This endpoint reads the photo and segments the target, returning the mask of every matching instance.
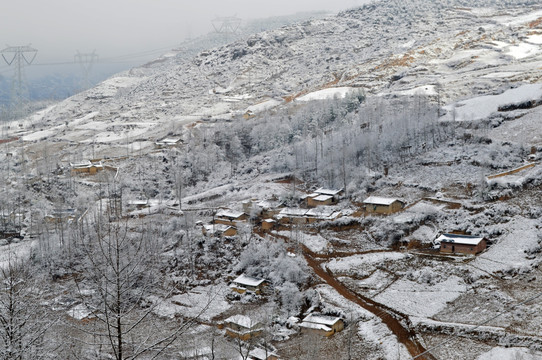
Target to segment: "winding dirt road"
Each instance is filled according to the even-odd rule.
[[[418,340],[414,332],[401,323],[400,319],[409,324],[408,316],[355,292],[351,290],[335,278],[331,272],[324,270],[321,266],[320,261],[315,259],[319,256],[311,251],[306,247],[302,245],[303,254],[308,264],[321,279],[336,290],[343,297],[357,304],[379,317],[382,321],[397,337],[400,342],[405,345],[412,357],[418,356],[426,351],[424,347]],[[416,359],[423,360],[436,360],[436,358],[430,354],[425,354]]]

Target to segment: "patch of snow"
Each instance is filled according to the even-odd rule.
[[[499,106],[520,103],[532,100],[539,100],[542,96],[542,84],[527,84],[514,89],[508,90],[499,95],[494,95],[482,96],[462,101],[452,105],[445,106],[447,113],[444,118],[451,121],[455,110],[455,121],[469,121],[485,119],[498,111]]]
[[[536,55],[540,53],[540,47],[537,45],[530,44],[526,43],[522,43],[513,46],[509,46],[507,54],[515,58],[516,59],[522,59],[531,56]]]
[[[510,348],[496,347],[491,350],[483,354],[476,358],[476,360],[493,360],[497,359],[502,360],[515,360],[519,359],[524,360],[538,360],[542,359],[542,352],[532,350],[525,348],[518,348],[520,347]]]
[[[502,78],[506,78],[521,74],[520,72],[513,71],[505,72],[507,71],[503,72],[495,72],[487,74],[480,76],[483,78],[498,78],[496,79]]]
[[[537,235],[539,231],[537,227],[538,221],[536,220],[517,217],[508,224],[506,228],[509,232],[501,238],[486,251],[477,257],[471,264],[477,268],[493,273],[513,269],[520,271],[525,267],[530,266],[534,260],[528,260],[524,251],[539,244]]]
[[[274,99],[269,99],[269,100],[256,104],[249,106],[245,111],[245,112],[250,111],[255,114],[271,109],[281,104],[282,104],[282,102]]]
[[[526,39],[526,41],[532,44],[541,45],[542,45],[542,35],[538,34],[532,34],[534,35],[529,35]]]
[[[228,286],[223,285],[200,287],[193,288],[190,292],[184,294],[176,295],[168,299],[159,299],[155,297],[150,299],[156,304],[153,311],[160,316],[172,318],[177,314],[191,318],[198,318],[204,320],[209,320],[222,313],[228,310],[232,306],[225,299],[225,295],[231,291]]]
[[[343,272],[352,270],[361,267],[365,267],[380,264],[386,261],[395,261],[402,260],[410,255],[402,253],[396,252],[376,252],[374,253],[360,254],[342,258],[333,259],[326,263],[327,268],[334,272]]]
[[[335,88],[329,88],[309,93],[300,97],[295,100],[297,101],[304,102],[316,100],[321,100],[332,99],[336,97],[340,98],[344,98],[350,92],[355,88],[349,87],[339,87]]]
[[[466,292],[467,288],[463,280],[455,276],[451,276],[444,281],[433,285],[429,284],[424,284],[404,279],[399,280],[391,285],[383,292],[377,295],[374,299],[388,306],[407,314],[423,317],[429,317],[435,315],[446,307],[448,302],[455,300],[462,294]]]

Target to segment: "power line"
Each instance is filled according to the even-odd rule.
[[[32,64],[36,57],[38,50],[28,45],[24,46],[9,46],[0,52],[4,60],[8,66],[15,65],[15,71],[12,84],[11,95],[11,110],[13,111],[12,115],[18,117],[23,115],[25,103],[27,102],[28,92],[24,71],[25,66]]]
[[[84,84],[84,88],[86,89],[90,88],[90,83],[89,79],[90,73],[94,64],[98,60],[98,56],[95,51],[95,50],[91,53],[80,53],[78,50],[74,57],[74,61],[79,63],[81,67],[83,74]]]

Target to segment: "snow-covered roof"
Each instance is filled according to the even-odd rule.
[[[243,214],[244,216],[244,212],[239,211],[235,211],[227,209],[222,209],[217,212],[216,216],[219,217],[233,218],[234,219],[241,217]]]
[[[89,160],[85,160],[87,161],[83,161],[76,163],[71,163],[70,161],[70,167],[75,168],[83,168],[90,167],[94,164]],[[95,164],[95,166],[102,166],[100,162],[99,164]]]
[[[228,225],[222,224],[208,224],[203,226],[205,227],[206,232],[208,232],[212,233],[213,231],[216,232],[220,232],[222,233],[233,227]]]
[[[243,274],[233,280],[234,283],[247,286],[251,286],[255,287],[261,285],[265,280],[266,279],[262,279],[254,277],[253,277]]]
[[[315,193],[323,195],[329,195],[333,196],[337,195],[343,191],[343,189],[330,189],[320,188],[316,190],[315,189]]]
[[[362,202],[365,204],[387,205],[390,205],[396,201],[402,201],[396,198],[390,198],[374,196],[371,196],[366,199]]]
[[[129,200],[128,203],[130,205],[146,205],[148,204],[148,200],[144,199],[136,199],[132,200]]]
[[[266,350],[258,347],[255,348],[249,351],[249,358],[252,358],[258,360],[267,360],[268,357],[273,356],[277,356],[276,354],[268,350],[266,353]]]
[[[446,242],[458,244],[471,245],[477,245],[484,239],[483,237],[464,235],[454,234],[450,234],[446,233],[439,236],[436,241],[439,242]]]
[[[325,315],[310,314],[303,319],[303,323],[308,323],[319,324],[328,326],[332,326],[336,323],[342,319],[340,317]]]
[[[330,327],[323,324],[308,322],[303,321],[298,325],[301,327],[313,329],[318,330],[329,331],[333,330]]]
[[[319,195],[313,198],[313,200],[317,201],[324,202],[330,199],[333,199],[333,196],[331,195]]]
[[[159,141],[160,143],[169,144],[175,144],[181,141],[181,139],[179,138],[165,138]]]
[[[295,208],[285,208],[281,210],[279,214],[281,216],[305,216],[308,211],[307,209]]]
[[[334,216],[332,215],[337,215],[337,210],[333,207],[324,206],[320,206],[320,207],[313,208],[309,210],[306,212],[306,216],[316,217],[319,218],[330,218]]]
[[[252,320],[250,317],[243,315],[238,314],[233,316],[232,316],[223,321],[226,323],[231,323],[245,328],[250,329],[257,326],[258,324],[257,322]]]

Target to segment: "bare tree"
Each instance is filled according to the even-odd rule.
[[[153,325],[153,310],[167,294],[153,296],[160,288],[160,272],[157,268],[159,251],[156,234],[147,229],[136,231],[130,230],[127,222],[110,222],[98,214],[90,231],[86,231],[81,245],[83,266],[78,270],[80,276],[75,277],[78,296],[89,311],[93,313],[97,320],[97,325],[95,329],[80,328],[81,332],[87,335],[86,341],[91,338],[90,344],[104,351],[117,360],[134,359],[146,354],[157,356],[165,351],[190,324],[190,320],[181,324],[172,331],[161,333],[158,326]]]
[[[34,296],[35,284],[28,264],[10,257],[5,265],[0,268],[1,284],[2,288],[0,292],[0,358],[8,360],[41,359],[52,358],[48,352],[44,350],[44,344],[43,340],[45,332],[53,325],[54,321],[47,321],[37,303],[38,297]]]

